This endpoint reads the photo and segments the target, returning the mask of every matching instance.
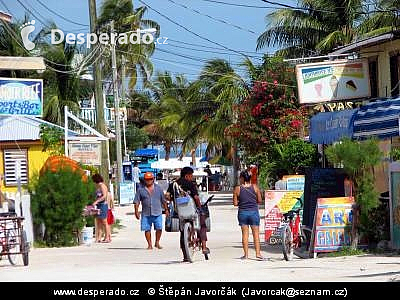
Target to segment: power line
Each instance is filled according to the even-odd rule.
[[[3,0],[0,0],[0,1],[3,5],[9,14],[11,14],[11,12]]]
[[[224,48],[225,49],[235,52],[242,55],[242,56],[246,57],[246,55],[223,45],[217,42],[211,40],[199,34],[198,34],[184,26],[176,22],[169,17],[163,14],[157,10],[153,8],[147,4],[143,1],[141,0],[137,0],[141,3],[155,12],[169,21],[177,26],[194,35],[199,38]]]
[[[194,12],[200,15],[208,17],[208,18],[213,20],[236,28],[240,30],[248,32],[255,35],[259,35],[257,33],[250,29],[247,29],[237,25],[229,22],[209,15],[201,12],[195,9],[189,7],[183,4],[177,3],[175,1],[171,0],[166,0],[174,4],[182,7],[186,9]]]
[[[169,46],[178,48],[191,50],[200,52],[211,53],[217,54],[234,55],[239,55],[239,54],[227,52],[222,52],[207,50],[201,49],[197,49],[189,47],[181,46],[180,44],[180,46],[169,44],[165,44]],[[249,55],[247,56],[254,58],[260,59],[263,54],[259,53],[260,57]]]
[[[48,7],[39,0],[35,0],[46,9],[54,14],[59,17],[66,21],[71,23],[74,24],[82,26],[89,27],[89,25],[80,23],[70,20],[59,14],[53,10]]]
[[[208,46],[200,44],[195,43],[191,43],[177,40],[170,38],[168,38],[168,41],[170,41],[182,44],[194,46],[208,49],[225,50],[226,50],[225,48],[217,47]],[[265,55],[262,53],[256,52],[254,51],[238,50],[239,52],[246,53],[250,53],[254,54]],[[271,54],[266,53],[265,54],[269,55]]]
[[[261,6],[249,5],[244,4],[230,3],[222,1],[210,0],[201,0],[201,1],[213,3],[226,5],[238,7],[255,8],[263,8],[261,9],[272,8],[270,7]]]

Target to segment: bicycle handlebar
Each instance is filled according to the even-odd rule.
[[[209,197],[205,203],[200,206],[204,207],[207,206],[210,201],[211,203],[211,201],[214,197],[216,195],[213,195]]]

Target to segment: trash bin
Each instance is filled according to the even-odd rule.
[[[95,227],[84,227],[82,230],[82,240],[81,238],[82,243],[88,246],[90,246],[93,242],[93,228]]]

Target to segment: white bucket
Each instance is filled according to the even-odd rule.
[[[90,246],[92,244],[93,240],[93,227],[84,227],[82,230],[82,241],[84,245]]]

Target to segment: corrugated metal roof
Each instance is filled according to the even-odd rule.
[[[40,140],[40,124],[46,124],[50,126],[57,127],[64,131],[64,128],[46,121],[37,118],[25,116],[0,116],[0,141],[30,140]],[[69,129],[68,134],[70,136],[78,136],[79,134]]]
[[[399,38],[400,33],[399,31],[395,31],[393,32],[387,33],[376,36],[371,37],[360,40],[341,47],[330,53],[330,55],[336,55],[359,50],[359,49],[369,47]]]

